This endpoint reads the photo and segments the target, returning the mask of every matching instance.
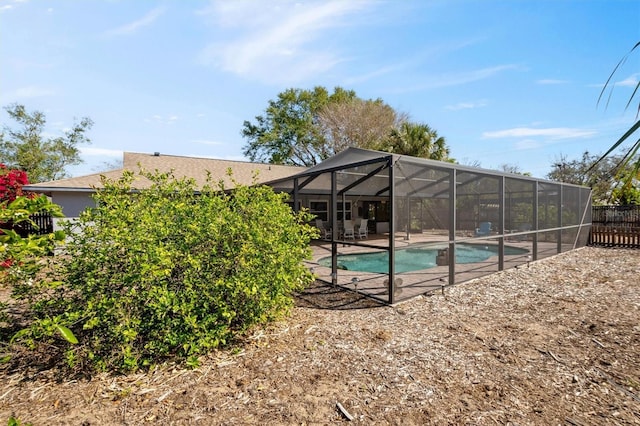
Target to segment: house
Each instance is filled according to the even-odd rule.
[[[292,205],[307,207],[322,223],[322,228],[331,230],[324,238],[314,270],[319,279],[360,292],[380,301],[392,304],[404,299],[512,267],[528,266],[529,262],[587,245],[591,223],[591,188],[486,169],[350,147],[319,164],[291,176],[267,183],[278,192],[289,194]],[[366,223],[371,237],[357,238],[349,231],[354,223]]]
[[[92,195],[100,186],[100,175],[115,179],[122,175],[123,170],[173,171],[176,177],[192,177],[202,186],[209,171],[215,181],[222,179],[232,187],[226,171],[231,168],[235,180],[242,184],[265,183],[277,192],[289,194],[290,205],[296,209],[304,206],[314,215],[318,224],[330,231],[317,244],[319,257],[313,260],[313,268],[319,279],[364,293],[373,298],[389,304],[451,285],[512,267],[528,267],[530,262],[587,245],[591,225],[591,188],[539,179],[527,176],[351,147],[308,169],[297,167],[153,154],[125,153],[123,169],[92,175],[26,186],[27,190],[45,193],[61,206],[66,217],[76,217],[85,208],[93,205]],[[369,230],[359,239],[349,230],[357,218]],[[150,183],[139,177],[134,186],[142,190]],[[356,264],[345,265],[346,260],[355,260]],[[378,263],[372,267],[371,258]]]
[[[247,185],[281,179],[306,170],[302,167],[265,164],[247,162],[160,154],[156,152],[152,154],[125,152],[123,156],[123,167],[119,169],[82,176],[34,184],[24,186],[25,190],[44,194],[50,197],[54,203],[62,207],[64,215],[68,218],[78,217],[81,212],[88,207],[96,206],[92,196],[101,186],[101,176],[111,179],[117,179],[122,176],[124,170],[130,170],[137,174],[140,169],[151,171],[167,172],[172,171],[177,178],[186,177],[195,179],[198,186],[204,185],[209,172],[213,182],[224,181],[227,187],[234,186],[226,172],[231,169],[233,179],[238,183]],[[143,189],[149,187],[150,181],[141,176],[136,176],[133,186],[138,189]]]

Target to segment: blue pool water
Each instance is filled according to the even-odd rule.
[[[439,250],[446,246],[417,246],[405,248],[396,249],[395,257],[396,261],[395,268],[396,273],[408,272],[428,269],[436,266],[436,257]],[[347,270],[380,273],[388,273],[388,251],[342,255],[338,255],[338,268]],[[456,263],[474,263],[483,261],[498,255],[498,247],[494,245],[468,244],[456,244]],[[522,255],[528,253],[527,249],[505,246],[504,251],[506,255]],[[319,259],[318,263],[322,266],[331,267],[331,256]]]

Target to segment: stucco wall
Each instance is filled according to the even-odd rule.
[[[91,197],[91,193],[85,192],[56,192],[52,194],[52,202],[59,205],[63,208],[63,214],[68,218],[78,217],[83,210],[88,207],[95,207],[95,202]]]

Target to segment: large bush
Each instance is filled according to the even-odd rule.
[[[57,278],[49,282],[47,291],[39,291],[40,295],[47,294],[34,307],[39,319],[19,337],[21,341],[36,346],[44,341],[65,356],[68,365],[110,370],[137,370],[168,358],[179,358],[193,364],[199,355],[225,344],[255,325],[278,318],[292,306],[294,291],[301,289],[314,278],[301,261],[310,255],[309,241],[314,235],[313,228],[305,224],[310,218],[304,213],[296,215],[270,187],[237,185],[231,192],[225,192],[220,184],[197,189],[192,181],[175,179],[169,174],[144,174],[154,184],[149,190],[132,191],[133,173],[127,173],[118,181],[103,180],[104,188],[95,197],[97,207],[85,211],[67,230],[66,256],[61,257]],[[75,345],[61,339],[53,325],[65,325],[79,342]]]
[[[61,207],[54,204],[44,195],[29,194],[29,196],[17,196],[4,201],[0,202],[0,289],[4,295],[10,294],[15,301],[25,300],[28,305],[35,305],[37,296],[32,284],[41,272],[48,269],[47,265],[51,259],[48,255],[53,253],[55,246],[64,239],[63,231],[57,231],[47,234],[22,236],[16,230],[26,223],[35,228],[37,226],[31,218],[32,214],[45,212],[55,217],[62,217]],[[16,315],[4,296],[0,301],[0,342],[6,341],[16,330],[25,319],[23,315]],[[1,345],[0,359],[5,359],[7,355],[6,345]]]

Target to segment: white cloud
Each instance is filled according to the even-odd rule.
[[[40,97],[52,96],[56,94],[55,90],[48,88],[33,85],[16,89],[12,91],[7,92],[3,94],[2,98],[11,101],[18,99],[28,99]]]
[[[542,85],[557,85],[569,83],[565,80],[553,79],[539,79],[541,80],[537,80],[536,83]]]
[[[141,18],[137,20],[113,29],[107,30],[104,34],[111,37],[116,36],[121,36],[133,34],[141,28],[145,27],[150,25],[158,19],[161,15],[165,13],[166,8],[162,7],[157,7],[146,14]]]
[[[481,108],[487,106],[487,101],[483,100],[479,100],[481,101],[469,102],[463,102],[453,105],[451,105],[445,106],[445,109],[454,111],[466,109],[472,109]]]
[[[503,72],[511,70],[522,70],[521,66],[514,64],[506,64],[464,72],[439,75],[425,75],[424,80],[428,82],[410,87],[401,88],[394,91],[396,93],[403,93],[431,89],[462,85],[490,78],[495,76]]]
[[[345,82],[347,85],[351,85],[364,82],[374,78],[382,76],[402,69],[406,67],[404,63],[391,66],[386,66],[367,73],[346,79]]]
[[[518,141],[514,144],[514,148],[517,150],[530,150],[539,148],[543,146],[543,144],[538,141],[530,139],[524,139],[519,141]]]
[[[636,73],[637,74],[633,74],[625,79],[617,82],[615,84],[616,86],[631,87],[635,87],[637,86],[639,82],[638,77],[640,74]]]
[[[210,44],[202,51],[199,58],[201,63],[253,79],[268,79],[274,83],[285,78],[289,81],[293,79],[302,80],[332,68],[345,59],[325,45],[317,46],[313,44],[329,31],[345,24],[348,17],[353,23],[355,13],[360,11],[370,3],[366,1],[334,1],[292,2],[215,1],[200,14],[214,20],[218,28],[228,29],[226,39]]]
[[[164,116],[156,114],[148,118],[144,118],[144,122],[150,123],[153,122],[163,124],[172,124],[178,121],[179,117],[176,115]]]
[[[4,2],[9,4],[0,5],[0,13],[14,9],[15,5],[20,3],[24,3],[27,1],[25,0],[9,0]]]
[[[589,137],[598,133],[592,130],[571,128],[530,128],[520,127],[522,128],[517,128],[488,132],[484,132],[482,135],[483,138],[519,138],[542,137],[546,137],[552,139],[559,139],[580,138]]]

